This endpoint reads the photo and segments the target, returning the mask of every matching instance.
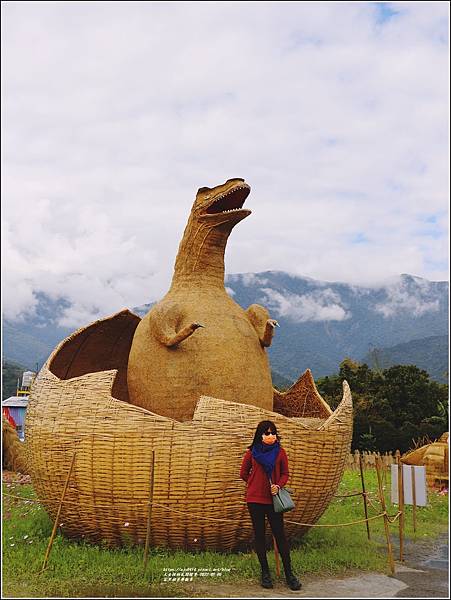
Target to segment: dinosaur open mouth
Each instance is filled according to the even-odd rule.
[[[246,199],[250,192],[250,187],[245,184],[233,188],[228,192],[217,197],[207,209],[205,214],[233,213],[241,210]]]

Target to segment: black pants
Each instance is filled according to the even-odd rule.
[[[248,508],[251,518],[254,532],[255,548],[262,570],[267,572],[269,570],[266,553],[265,532],[265,516],[267,517],[281,557],[286,577],[291,573],[291,566],[289,546],[285,535],[283,517],[283,513],[276,513],[272,504],[247,503]]]

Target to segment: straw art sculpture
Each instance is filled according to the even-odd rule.
[[[276,321],[270,319],[267,310],[255,303],[245,311],[227,294],[224,285],[224,253],[228,238],[234,226],[249,215],[250,211],[242,208],[251,188],[241,179],[233,179],[212,189],[203,187],[198,191],[177,255],[171,287],[167,294],[138,324],[130,352],[128,370],[128,386],[131,402],[156,413],[182,421],[192,419],[197,399],[202,394],[272,410],[273,392],[268,358],[264,348],[270,346]]]
[[[2,465],[4,469],[22,473],[23,474],[27,473],[26,460],[26,456],[24,450],[24,444],[19,439],[17,432],[4,416],[2,414]]]
[[[448,439],[449,435],[447,431],[437,440],[429,444],[424,445],[408,452],[402,456],[401,460],[404,464],[413,465],[426,466],[426,478],[428,486],[432,487],[438,482],[448,481],[448,471],[449,467],[448,462]]]
[[[224,288],[224,248],[232,227],[251,212],[241,209],[250,187],[238,178],[217,187],[199,190],[177,257],[173,282],[167,296],[142,319],[126,310],[74,332],[54,350],[33,384],[27,409],[26,430],[29,469],[35,490],[51,517],[55,517],[66,481],[67,489],[61,511],[61,531],[67,536],[118,547],[124,543],[143,544],[150,530],[150,545],[176,548],[230,550],[246,546],[252,541],[252,528],[244,498],[246,484],[238,478],[241,460],[259,421],[267,418],[277,423],[290,463],[290,482],[297,508],[286,517],[287,534],[299,536],[309,528],[292,522],[314,524],[327,507],[340,482],[352,438],[352,401],[348,384],[343,382],[343,398],[334,413],[320,396],[308,369],[285,394],[272,389],[266,348],[271,342],[276,323],[262,306],[254,305],[245,312],[228,297]]]

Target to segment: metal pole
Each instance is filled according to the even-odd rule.
[[[150,487],[149,499],[148,512],[147,526],[145,546],[144,553],[143,561],[144,567],[144,571],[146,570],[148,558],[148,554],[150,543],[151,523],[152,505],[153,501],[154,481],[155,452],[152,450],[151,468]]]
[[[363,468],[361,456],[359,454],[359,463],[361,480],[363,496],[364,508],[366,522],[367,534],[368,540],[370,540],[370,532],[368,518],[367,501],[367,497],[365,487],[364,477],[363,472]]]
[[[387,516],[386,511],[386,507],[385,498],[383,493],[379,462],[376,460],[376,468],[378,483],[379,494],[382,507],[384,514],[384,527],[386,536],[388,553],[389,565],[392,576],[395,572],[395,569],[392,548],[390,537],[389,525]]]
[[[43,565],[41,571],[38,573],[41,574],[45,570],[50,553],[56,533],[57,529],[63,502],[68,486],[69,481],[72,471],[75,462],[76,452],[74,452],[68,473],[65,482],[62,494],[60,501],[55,519],[53,528],[47,549],[45,555]]]
[[[416,490],[415,473],[415,469],[413,465],[411,467],[411,479],[412,491],[413,513],[413,530],[415,534],[416,532]]]
[[[400,557],[399,559],[402,563],[403,559],[404,532],[404,499],[403,470],[403,466],[400,460],[400,457],[398,457],[398,509],[400,513],[399,520],[399,549]]]

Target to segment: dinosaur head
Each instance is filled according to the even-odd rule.
[[[180,285],[193,285],[192,279],[194,276],[197,286],[202,278],[204,285],[220,286],[224,291],[224,253],[229,235],[235,225],[249,215],[251,211],[247,209],[243,209],[243,205],[250,192],[250,186],[241,178],[228,179],[224,184],[211,188],[203,187],[198,190],[179,248],[175,264],[174,273],[171,289],[175,289]]]
[[[224,184],[211,188],[203,187],[198,190],[195,201],[192,208],[191,216],[199,221],[209,225],[213,227],[224,224],[229,224],[231,228],[240,221],[252,213],[250,210],[242,208],[245,201],[250,192],[250,186],[241,178],[228,179]]]

